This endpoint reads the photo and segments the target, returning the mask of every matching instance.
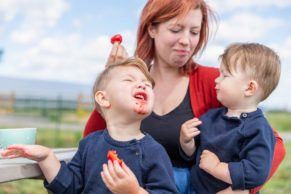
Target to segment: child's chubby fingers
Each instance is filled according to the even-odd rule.
[[[114,183],[114,180],[113,180],[108,168],[108,165],[107,164],[103,164],[103,171],[101,172],[101,176],[103,181],[107,187],[111,187]]]
[[[106,175],[103,170],[100,174],[101,174],[101,177],[103,181],[107,188],[111,188],[112,186],[112,181],[110,181],[110,180]]]
[[[187,125],[187,127],[192,128],[196,127],[202,124],[202,121],[195,117],[195,118],[189,120],[184,123]]]
[[[208,150],[203,150],[201,156],[200,155],[201,160],[209,160],[209,159],[213,160],[213,162],[217,160],[218,160],[217,156],[212,152]]]
[[[192,119],[191,119],[182,124],[181,131],[181,135],[187,139],[190,139],[198,135],[199,133],[200,135],[200,130],[196,127],[202,123],[198,118],[194,118]]]
[[[182,128],[189,130],[190,129],[196,129],[194,128],[198,129],[196,128],[201,124],[203,123],[197,118],[192,118],[194,119],[191,119],[182,124]]]
[[[119,163],[119,162],[115,160],[113,163],[114,170],[115,174],[118,178],[124,178],[122,177],[126,176],[126,174],[123,168],[122,167],[126,164],[123,162],[121,167]]]
[[[134,175],[130,168],[124,163],[126,162],[123,162],[121,167],[124,172],[128,175]]]
[[[24,145],[20,145],[16,144],[15,145],[11,145],[7,147],[7,149],[3,151],[1,155],[4,157],[13,158],[24,156],[25,156],[27,151],[26,148],[28,146]]]
[[[102,172],[100,174],[103,181],[107,188],[109,188],[108,181],[107,183],[107,178],[104,173],[104,171],[100,171]]]
[[[108,166],[107,164],[108,168],[108,172],[109,172],[111,177],[113,181],[115,181],[119,178],[118,177],[116,170],[116,166],[115,168],[114,163],[110,160],[108,160]],[[114,162],[116,162],[115,160]]]
[[[8,149],[1,151],[1,156],[5,158],[11,158],[9,159],[17,158],[18,157],[15,152],[14,150],[6,150]]]
[[[206,156],[212,153],[212,152],[206,149],[204,150],[203,150],[201,155]]]
[[[121,167],[124,171],[124,172],[129,179],[129,180],[133,180],[136,184],[137,185],[139,185],[137,179],[135,175],[129,167],[123,162]]]
[[[7,145],[7,149],[5,150],[13,151],[24,152],[28,150],[28,145],[16,144],[8,146]]]
[[[188,134],[190,137],[194,137],[200,134],[200,130],[196,128],[190,128],[188,132]]]
[[[22,157],[23,157],[37,161],[40,161],[46,158],[49,153],[50,149],[40,145],[25,145],[15,144],[17,145],[12,145],[7,147],[7,150],[13,150],[18,153],[19,156]]]
[[[209,151],[207,150],[203,150],[201,154],[200,158],[204,158],[208,156],[207,155],[209,154]]]
[[[11,151],[1,154],[1,156],[7,158],[11,159],[15,158],[24,157],[24,155],[25,154],[14,151]]]

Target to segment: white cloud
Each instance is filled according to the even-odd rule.
[[[0,26],[0,37],[4,35],[2,35],[3,33],[3,26]]]
[[[276,50],[279,54],[281,58],[285,61],[290,63],[291,61],[291,54],[290,56],[291,50],[291,34],[290,36],[286,38],[287,39],[283,41],[283,44],[275,44],[274,46]]]
[[[12,32],[10,38],[13,42],[22,44],[26,44],[31,42],[33,40],[40,35],[40,33],[42,32],[31,29],[28,29],[24,30],[19,30],[21,31],[16,30]]]
[[[204,52],[203,52],[201,57],[196,60],[201,61],[202,65],[210,66],[219,67],[219,62],[218,58],[223,52],[225,48],[223,45],[219,44],[210,44],[212,45],[208,45]]]
[[[4,22],[8,22],[12,20],[15,16],[18,11],[18,7],[16,6],[14,6],[18,3],[14,0],[1,0],[0,7],[0,17],[1,15],[0,20],[1,18]]]
[[[291,49],[291,36],[289,36],[281,43],[279,43],[271,45],[272,48],[277,52],[280,57],[282,65],[281,78],[281,83],[284,87],[284,92],[287,93],[283,96],[289,96],[290,98],[290,94],[288,94],[288,90],[285,89],[287,88],[291,88],[291,67],[290,69],[291,63],[291,55],[290,57]],[[282,91],[283,93],[283,90]]]
[[[121,33],[123,37],[123,44],[125,47],[127,51],[129,56],[133,56],[134,55],[134,51],[136,46],[136,32],[131,30],[125,30],[122,32]]]
[[[35,41],[42,36],[43,36],[47,28],[48,29],[54,27],[63,14],[68,10],[69,6],[65,0],[24,0],[1,0],[0,7],[0,15],[5,23],[15,20],[17,21],[17,26],[11,34],[11,39],[14,43],[25,44]]]
[[[209,4],[215,11],[228,12],[233,12],[239,9],[240,10],[245,9],[243,10],[250,9],[262,9],[278,7],[278,8],[282,8],[291,6],[291,0],[246,0],[242,1],[224,0],[218,0],[220,1],[214,0],[206,0]]]
[[[230,41],[258,41],[263,39],[267,35],[270,30],[277,29],[282,26],[287,25],[283,20],[277,18],[267,17],[268,18],[251,13],[245,12],[240,12],[237,14],[235,14],[224,20],[220,22],[218,31],[216,35],[216,41],[223,41],[221,42]],[[268,25],[265,24],[267,20]]]
[[[48,23],[50,25],[54,24],[62,15],[68,8],[69,7],[65,0],[40,0],[42,1],[36,0],[1,0],[0,7],[0,13],[3,17],[6,22],[13,20],[17,15],[20,15],[26,18],[27,17],[31,19],[35,18],[36,19],[45,19]]]
[[[82,25],[82,23],[80,19],[73,19],[72,22],[72,26],[76,28],[80,28]]]

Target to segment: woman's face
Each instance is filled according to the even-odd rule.
[[[163,23],[161,23],[155,26],[151,26],[149,29],[150,36],[154,39],[155,47],[155,64],[160,63],[174,67],[180,67],[186,64],[186,63],[192,56],[197,45],[199,41],[202,19],[202,13],[200,9],[192,9],[185,17],[180,19],[174,18]]]

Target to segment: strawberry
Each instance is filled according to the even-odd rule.
[[[117,154],[116,150],[109,150],[107,154],[108,161],[109,160],[113,161],[111,162],[117,161],[119,164],[121,166],[123,162],[123,160],[119,159]]]
[[[112,37],[111,38],[111,43],[114,44],[116,42],[120,44],[122,43],[122,36],[119,34],[117,34]]]

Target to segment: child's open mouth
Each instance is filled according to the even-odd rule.
[[[133,96],[135,99],[135,109],[134,111],[139,114],[142,115],[143,115],[147,114],[148,110],[147,112],[147,103],[148,95],[143,91],[137,91],[139,92],[135,92]]]
[[[144,92],[137,92],[134,94],[134,98],[138,100],[143,102],[147,101],[147,94]]]

